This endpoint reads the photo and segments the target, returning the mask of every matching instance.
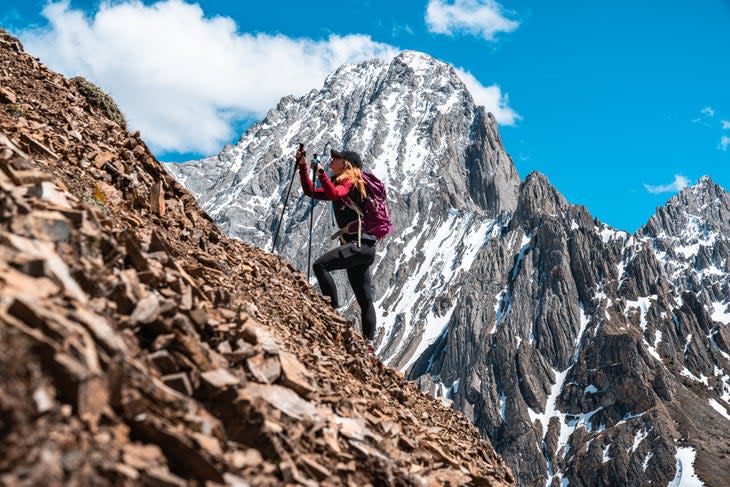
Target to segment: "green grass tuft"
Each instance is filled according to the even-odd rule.
[[[84,96],[91,105],[100,109],[106,114],[108,118],[117,123],[126,130],[126,118],[113,100],[112,97],[95,85],[82,77],[74,77],[71,80],[77,88],[80,93]]]

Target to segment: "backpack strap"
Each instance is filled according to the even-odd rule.
[[[358,215],[358,232],[357,230],[358,238],[358,247],[361,247],[362,223],[363,212],[352,200],[349,196],[342,199],[344,203]],[[345,228],[349,227],[349,223]]]

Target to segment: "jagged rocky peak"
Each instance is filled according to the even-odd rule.
[[[529,228],[533,226],[541,219],[545,216],[560,217],[570,206],[566,199],[557,190],[549,181],[545,175],[537,171],[532,171],[520,185],[516,212],[515,215],[517,221],[526,223]]]
[[[676,200],[680,201],[690,207],[695,207],[701,211],[723,201],[727,203],[728,193],[720,186],[715,183],[710,177],[705,175],[699,179],[697,183],[683,190],[677,195]],[[674,197],[669,203],[676,199]]]
[[[706,233],[712,231],[720,231],[726,235],[730,230],[730,195],[708,176],[703,176],[697,183],[684,189],[668,201],[663,207],[659,207],[656,213],[643,228],[639,230],[639,234],[654,237],[678,237],[687,236],[688,232],[698,233]]]
[[[360,84],[363,85],[371,83],[373,78],[380,74],[384,68],[388,66],[388,62],[381,59],[370,59],[359,63],[347,64],[342,66],[326,77],[324,85],[324,89],[334,89],[340,91],[346,90],[350,87]]]
[[[385,79],[390,82],[397,82],[403,84],[409,84],[414,88],[435,90],[434,94],[440,94],[446,97],[453,95],[471,100],[471,96],[463,83],[452,66],[423,53],[415,51],[404,51],[393,59],[390,64]],[[444,101],[449,99],[444,97]]]

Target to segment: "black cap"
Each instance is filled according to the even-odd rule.
[[[354,166],[360,169],[362,168],[362,162],[361,158],[359,154],[353,151],[344,151],[340,152],[332,149],[331,152],[331,157],[335,158],[335,157],[344,159],[349,162]]]

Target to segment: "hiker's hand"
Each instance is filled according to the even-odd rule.
[[[305,151],[301,150],[298,149],[295,155],[295,159],[297,163],[301,166],[305,166],[306,164],[305,153],[306,155]]]
[[[324,171],[324,168],[317,162],[313,161],[311,161],[310,166],[313,169],[315,169],[317,174],[318,174]]]

